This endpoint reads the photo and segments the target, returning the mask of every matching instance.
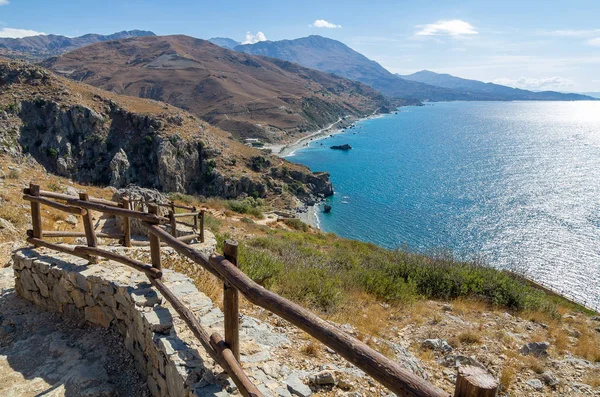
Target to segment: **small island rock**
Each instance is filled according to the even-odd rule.
[[[335,145],[330,147],[331,149],[338,150],[349,150],[353,148],[348,144],[344,144],[342,145]]]

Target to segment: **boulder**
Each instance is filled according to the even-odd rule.
[[[352,149],[352,147],[348,144],[345,144],[341,145],[336,145],[329,147],[332,149],[337,150],[341,150],[346,151]]]
[[[526,380],[526,384],[530,386],[532,388],[537,391],[541,391],[543,390],[543,386],[542,382],[538,379],[531,379],[527,381]]]
[[[147,203],[169,204],[170,202],[167,196],[157,190],[153,189],[144,188],[134,185],[130,185],[125,188],[121,188],[114,193],[112,199],[113,201],[120,202],[123,197],[128,197],[131,202],[131,209],[144,212],[148,211]],[[147,235],[147,230],[140,221],[134,218],[130,218],[131,229],[131,233],[135,235]],[[168,209],[164,207],[159,207],[159,215],[166,216],[168,213]],[[122,232],[122,217],[116,217],[116,223]]]
[[[333,372],[326,370],[315,374],[310,377],[310,381],[314,384],[319,386],[330,385],[334,385],[336,382],[335,376],[334,376]]]
[[[325,204],[324,207],[324,213],[330,213],[332,209],[332,206],[330,205]]]
[[[542,381],[548,386],[553,387],[559,384],[560,383],[560,379],[555,376],[551,371],[545,371],[541,376]]]
[[[549,346],[549,342],[531,342],[524,345],[520,350],[521,354],[526,355],[531,355],[538,358],[543,357],[547,357],[548,355],[547,350]]]
[[[453,349],[445,340],[441,339],[427,339],[423,341],[422,345],[423,346],[421,347],[444,352],[451,352]]]
[[[300,397],[308,397],[312,395],[312,392],[310,388],[302,382],[296,373],[291,373],[286,380],[286,384],[289,392],[293,395]]]

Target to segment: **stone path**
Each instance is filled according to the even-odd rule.
[[[136,397],[149,396],[148,388],[136,372],[133,360],[125,348],[122,338],[113,331],[76,322],[59,314],[45,311],[31,303],[15,296],[13,268],[0,269],[0,395],[10,397],[44,396],[53,397],[63,396],[70,397],[82,396],[89,397],[129,396]]]

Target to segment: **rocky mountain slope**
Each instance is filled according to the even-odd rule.
[[[282,194],[292,199],[290,192],[306,201],[332,194],[332,187],[327,173],[312,174],[307,168],[293,164],[245,146],[232,139],[230,134],[213,127],[180,109],[152,100],[121,96],[59,77],[42,68],[24,63],[0,61],[0,151],[15,157],[32,157],[50,172],[89,184],[123,186],[132,183],[165,191],[190,193],[231,198],[247,195],[258,197]]]
[[[461,78],[447,74],[441,74],[425,70],[408,75],[400,76],[404,79],[456,90],[467,91],[477,94],[488,96],[502,100],[592,100],[595,99],[587,95],[563,93],[551,91],[536,92],[490,83],[485,83],[480,81]]]
[[[99,43],[79,49],[47,61],[44,65],[65,76],[117,93],[164,101],[187,110],[212,124],[241,137],[258,137],[272,141],[317,129],[348,115],[358,117],[387,110],[387,102],[380,93],[365,85],[339,77],[309,69],[284,61],[243,54],[217,46],[207,41],[184,36],[167,36],[163,37],[144,37]]]
[[[214,44],[224,48],[230,49],[234,49],[236,46],[241,45],[241,43],[232,39],[228,38],[220,37],[214,37],[209,39],[208,40],[208,41]]]
[[[130,31],[123,31],[108,35],[88,34],[78,37],[73,38],[59,35],[41,35],[22,38],[0,38],[0,54],[7,58],[24,59],[32,61],[36,61],[61,54],[94,43],[131,37],[154,36],[154,33],[149,31],[132,30]]]
[[[430,72],[425,71],[407,76],[394,75],[376,62],[355,51],[339,41],[319,36],[311,36],[293,40],[269,41],[237,46],[234,50],[250,54],[261,55],[282,59],[308,67],[356,80],[368,85],[391,97],[414,98],[421,100],[441,101],[450,100],[586,100],[591,98],[580,95],[551,92],[539,93],[469,80],[460,79],[447,75],[439,75],[434,79]],[[447,77],[460,80],[461,84],[452,84]]]

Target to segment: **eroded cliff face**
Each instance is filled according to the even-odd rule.
[[[327,174],[313,174],[308,170],[246,147],[224,136],[216,135],[214,128],[182,111],[156,102],[151,102],[161,113],[131,111],[131,106],[123,106],[115,96],[108,98],[96,89],[91,93],[73,92],[72,83],[66,83],[45,70],[21,63],[17,71],[14,64],[0,63],[0,89],[14,92],[11,97],[0,94],[0,142],[11,149],[3,150],[13,155],[30,155],[50,172],[86,183],[122,187],[133,184],[165,191],[231,198],[247,195],[260,197],[287,192],[295,194],[306,203],[333,193]],[[145,102],[134,104],[145,110],[150,106]],[[77,90],[89,88],[86,86],[77,86]],[[128,97],[128,101],[144,101]],[[255,159],[261,159],[257,168]]]

